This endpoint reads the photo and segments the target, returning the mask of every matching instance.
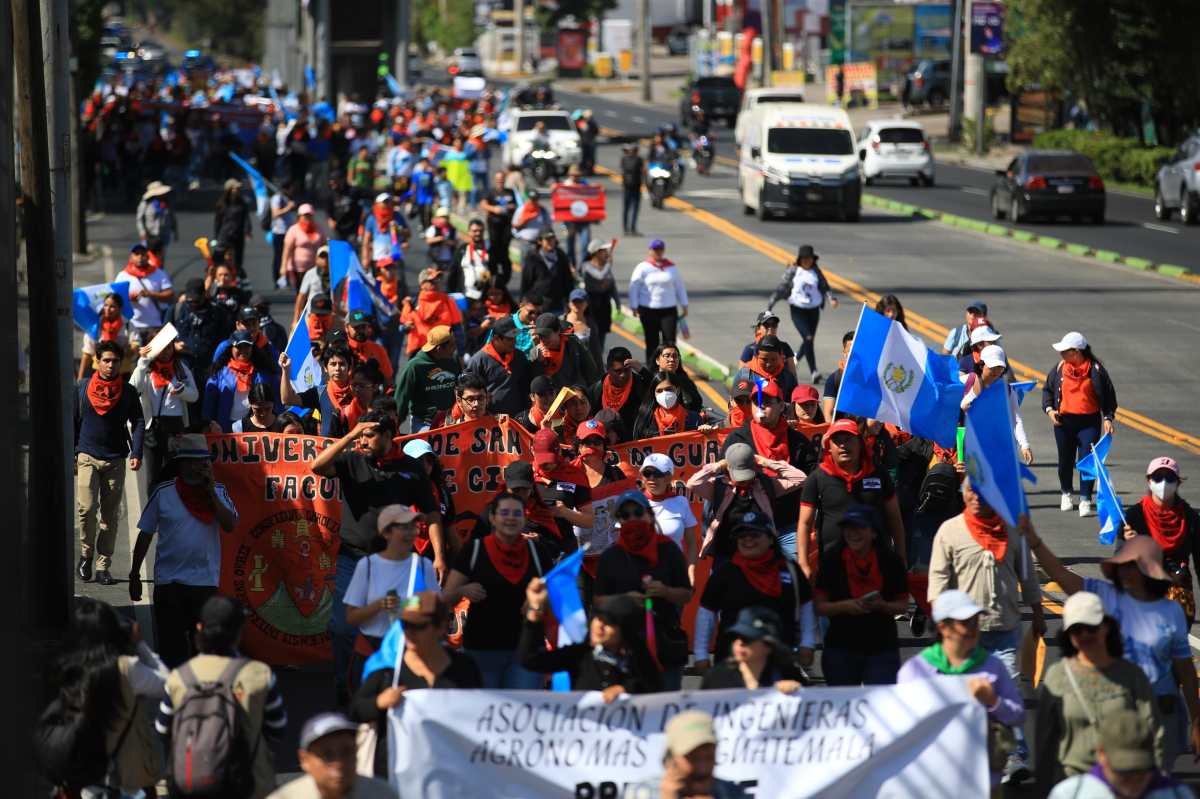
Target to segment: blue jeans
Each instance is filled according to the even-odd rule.
[[[346,678],[351,655],[358,629],[347,622],[344,602],[344,598],[359,558],[340,552],[336,562],[335,580],[331,613],[328,629],[332,637],[332,645],[334,664],[334,677],[335,695],[339,697],[339,702],[346,689]]]
[[[514,650],[466,650],[475,661],[481,674],[483,688],[492,690],[507,689],[542,690],[545,685],[545,675],[522,668],[519,664]]]
[[[1021,628],[1019,624],[1011,630],[997,630],[980,632],[980,644],[1001,661],[1010,677],[1019,687],[1022,679],[1019,668],[1018,655],[1021,639]],[[1022,726],[1012,727],[1017,745],[1016,754],[1023,759],[1029,758],[1029,750]]]
[[[578,223],[566,223],[566,252],[572,265],[578,265],[577,252],[582,257],[586,257],[587,251],[590,241],[590,224]],[[578,243],[578,252],[576,246]]]
[[[785,558],[791,561],[795,561],[797,557],[797,532],[794,527],[789,529],[780,529],[778,532],[778,544]]]
[[[831,686],[880,685],[894,684],[900,664],[899,650],[893,650],[870,654],[854,652],[846,649],[826,647],[822,654],[821,668],[827,684]]]
[[[637,230],[637,219],[640,207],[641,189],[640,185],[636,185],[632,187],[626,186],[623,192],[623,232],[631,233]]]
[[[1056,442],[1058,458],[1058,474],[1062,493],[1071,493],[1075,463],[1091,452],[1091,448],[1102,436],[1102,419],[1100,414],[1081,415],[1077,414],[1061,414],[1060,425],[1053,428]],[[1092,495],[1094,480],[1080,478],[1080,499],[1090,499]]]

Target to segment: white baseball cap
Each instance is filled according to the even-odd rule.
[[[1006,355],[1003,349],[999,345],[992,344],[983,348],[980,354],[981,360],[985,367],[1006,366]]]
[[[652,453],[646,457],[641,466],[639,471],[643,472],[648,468],[656,470],[666,476],[672,476],[674,468],[673,464],[667,455],[660,453]]]
[[[1088,343],[1085,337],[1079,332],[1073,331],[1068,333],[1058,342],[1052,345],[1056,351],[1061,352],[1071,349],[1082,350],[1088,347]]]
[[[1062,630],[1068,630],[1076,624],[1082,624],[1090,626],[1097,626],[1103,622],[1105,615],[1103,604],[1099,596],[1093,593],[1085,591],[1080,591],[1068,597],[1063,607],[1063,615]]]
[[[1002,336],[989,326],[984,325],[973,329],[970,334],[970,344],[973,345],[984,342],[992,342],[1000,340]]]
[[[378,204],[385,204],[391,201],[391,195],[387,192],[382,192],[375,197],[374,202]]]
[[[967,593],[959,590],[948,590],[939,594],[932,604],[932,616],[935,623],[950,619],[964,621],[972,618],[984,612]]]

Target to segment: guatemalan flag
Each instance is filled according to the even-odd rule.
[[[338,240],[328,241],[330,270],[330,287],[343,286],[346,311],[361,310],[374,314],[381,320],[394,316],[396,312],[395,306],[383,296],[374,278],[367,274],[353,248],[348,242]]]
[[[405,650],[405,638],[401,621],[398,619],[393,622],[382,640],[380,648],[365,661],[362,674],[363,682],[373,672],[387,668],[394,669],[392,684],[394,688],[398,683],[401,667],[401,659]],[[422,558],[414,551],[409,558],[410,570],[406,593],[403,598],[407,601],[426,589],[423,575]]]
[[[578,589],[578,575],[586,549],[586,545],[564,558],[543,576],[546,583],[549,603],[558,623],[557,647],[586,642],[588,635],[588,621]],[[557,672],[552,677],[552,691],[571,691],[570,676],[565,672]]]
[[[850,354],[842,376],[835,408],[842,412],[890,423],[916,436],[930,439],[947,448],[955,447],[957,424],[964,387],[957,377],[958,367],[952,356],[935,353],[898,323],[864,306],[859,320]]]
[[[129,294],[130,283],[126,282],[115,282],[76,288],[73,292],[73,322],[82,330],[94,339],[99,340],[100,313],[105,299],[111,294],[117,294],[123,298],[122,313],[126,320],[132,319],[133,309]]]
[[[302,315],[290,335],[285,351],[291,360],[288,376],[297,394],[323,385],[323,372],[313,352],[312,341],[306,315]]]
[[[1108,469],[1105,462],[1111,449],[1113,439],[1110,434],[1105,434],[1100,440],[1091,446],[1091,451],[1075,465],[1082,478],[1095,480],[1096,492],[1096,513],[1100,522],[1099,543],[1111,546],[1115,541],[1118,533],[1125,522],[1123,510],[1120,500],[1114,489]]]
[[[966,430],[963,445],[966,472],[972,487],[996,513],[1012,526],[1016,526],[1020,515],[1028,512],[1027,501],[1022,483],[1023,478],[1036,482],[1033,474],[1019,462],[1016,443],[1012,431],[1014,422],[1008,396],[1009,386],[999,379],[979,394],[966,411]]]

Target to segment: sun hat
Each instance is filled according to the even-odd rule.
[[[160,196],[166,195],[172,191],[172,187],[159,181],[155,180],[148,184],[143,195],[143,199],[149,199]]]
[[[1138,570],[1147,578],[1158,581],[1173,582],[1172,577],[1164,570],[1162,550],[1151,536],[1140,535],[1131,539],[1125,540],[1117,554],[1102,561],[1100,565],[1102,573],[1111,581],[1116,581],[1117,567],[1125,563],[1136,563]]]

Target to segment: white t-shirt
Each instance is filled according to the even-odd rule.
[[[133,315],[129,325],[137,329],[160,328],[164,324],[163,312],[170,303],[158,303],[143,293],[133,303]],[[131,291],[145,292],[146,290],[161,291],[174,288],[170,278],[163,269],[157,269],[144,278],[138,278],[123,270],[115,277],[115,282],[131,283]]]
[[[657,523],[663,535],[670,539],[683,549],[683,536],[685,529],[696,526],[697,521],[686,497],[675,495],[660,501],[651,499],[650,504]]]
[[[320,293],[328,293],[324,287],[322,277],[317,268],[312,268],[304,272],[299,287],[299,293],[305,295],[306,299],[304,314],[306,316],[311,310],[311,304],[313,296]]]
[[[361,609],[372,602],[385,596],[389,590],[395,590],[402,601],[407,596],[411,570],[414,560],[423,571],[419,579],[424,579],[424,590],[439,590],[436,573],[430,560],[417,555],[398,561],[386,559],[380,554],[373,554],[366,558],[361,558],[358,562],[344,598],[344,604]],[[387,633],[390,623],[387,613],[378,613],[359,629],[363,634],[381,638]]]
[[[820,307],[823,299],[819,286],[819,279],[816,269],[806,269],[797,267],[793,280],[791,292],[788,301],[791,306],[803,309],[811,309]]]
[[[656,309],[673,308],[677,306],[688,307],[688,297],[678,268],[672,265],[661,268],[643,260],[636,266],[631,277],[628,300],[631,307],[636,308],[642,307]]]

